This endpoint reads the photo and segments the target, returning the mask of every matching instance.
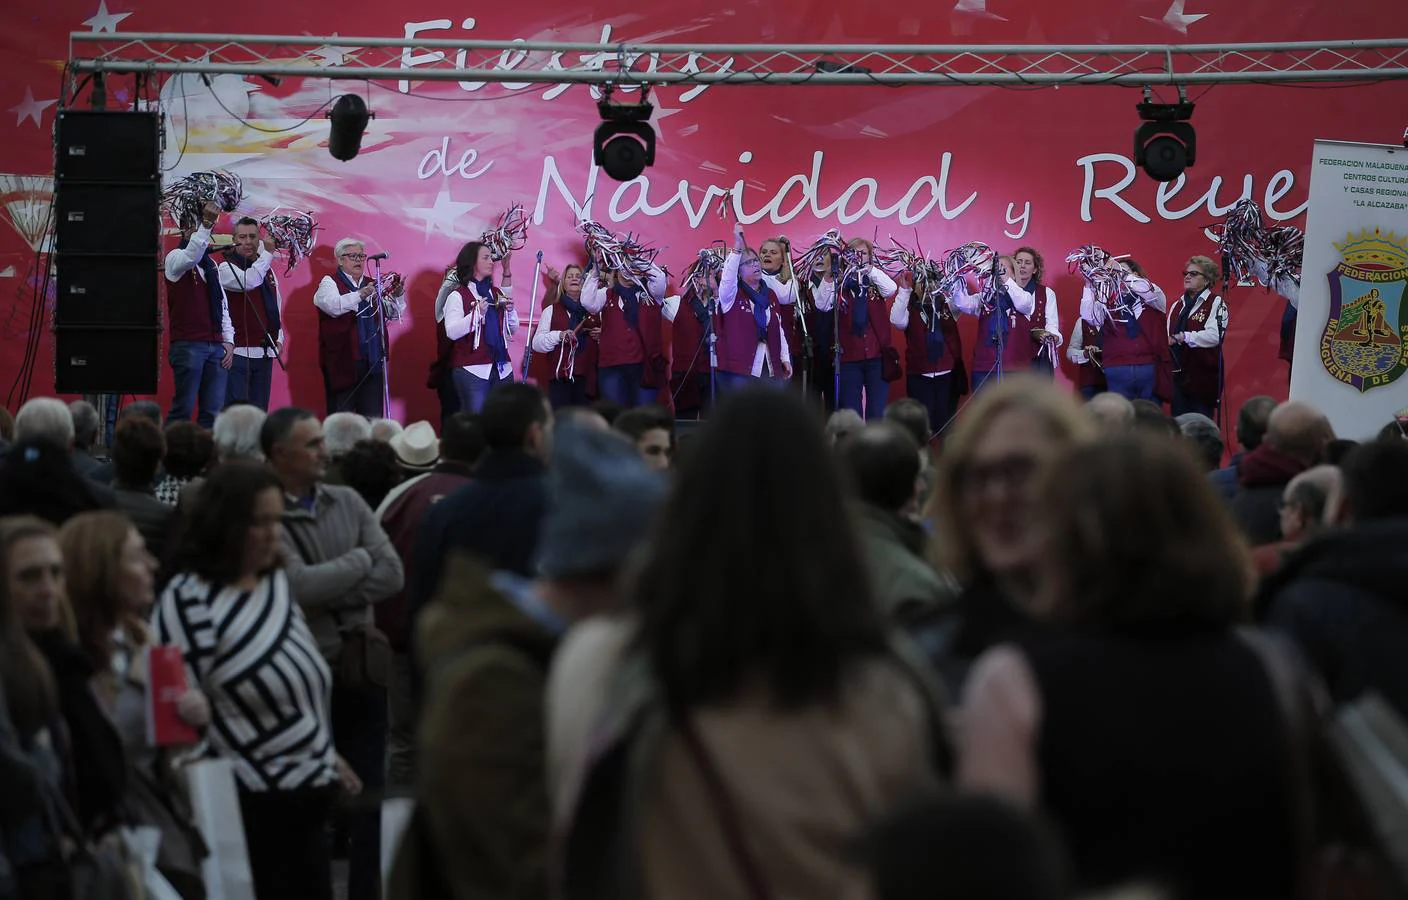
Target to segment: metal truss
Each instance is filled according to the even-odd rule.
[[[70,35],[69,67],[74,73],[221,74],[361,80],[457,81],[502,83],[866,85],[996,85],[1000,86],[1109,85],[1137,86],[1252,83],[1362,82],[1408,78],[1408,39],[1213,45],[858,45],[659,44],[141,33],[74,33]]]

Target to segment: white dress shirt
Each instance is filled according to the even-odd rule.
[[[1172,316],[1168,320],[1170,338],[1181,337],[1184,345],[1200,348],[1216,348],[1221,344],[1227,328],[1228,318],[1226,307],[1221,298],[1211,294],[1211,288],[1207,288],[1192,302],[1192,311],[1196,312],[1204,303],[1211,303],[1210,312],[1203,328],[1196,331],[1176,332],[1177,323]]]
[[[282,310],[283,299],[276,278],[269,273],[276,256],[261,244],[257,257],[248,269],[241,269],[228,260],[220,263],[218,269],[222,286],[227,291],[258,292],[266,278],[271,279],[276,293],[276,301]],[[235,347],[234,354],[242,357],[260,359],[277,355],[271,350],[267,350],[261,346]],[[265,311],[262,304],[262,293],[258,293],[252,300],[258,304],[258,320],[262,322],[265,318]],[[281,325],[275,342],[281,347],[285,342],[285,332]]]
[[[726,257],[721,276],[718,301],[721,314],[728,314],[736,301],[739,288],[739,276],[738,271],[742,255],[736,250],[731,250]],[[750,373],[753,377],[761,377],[766,371],[776,378],[784,377],[783,365],[791,367],[790,350],[785,332],[780,328],[780,344],[781,366],[777,361],[769,360],[767,341],[760,341],[757,348]],[[774,315],[770,307],[766,312],[765,320],[770,327]],[[763,286],[770,288],[769,283]]]
[[[892,325],[902,331],[906,331],[910,323],[910,301],[913,289],[899,286],[892,304],[889,318]],[[933,378],[951,373],[952,369],[946,369],[941,371],[929,373],[920,373],[924,377]],[[930,324],[930,330],[941,327],[941,323],[936,321]],[[953,309],[952,300],[946,300],[949,304]],[[936,307],[936,312],[940,311]]]
[[[194,269],[197,279],[201,284],[205,284],[205,275],[198,265],[209,247],[212,237],[209,227],[202,225],[189,239],[185,248],[175,248],[166,254],[164,267],[167,280],[171,283],[175,283]],[[233,344],[234,332],[228,309],[228,302],[222,286],[221,295],[221,319],[220,328],[223,344]]]
[[[447,337],[456,341],[473,334],[472,347],[477,349],[484,338],[486,314],[478,301],[493,299],[481,297],[475,285],[471,283],[457,288],[447,295],[444,307],[444,323]],[[516,309],[512,304],[512,286],[500,286],[499,290],[510,303],[505,310],[501,308],[501,315],[509,337],[516,332],[519,322]],[[463,366],[464,370],[481,379],[488,380],[492,375],[491,363]],[[499,364],[498,375],[501,380],[511,380],[513,370],[511,360]],[[471,312],[465,313],[465,293],[470,297]]]

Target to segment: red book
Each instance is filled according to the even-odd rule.
[[[147,649],[147,737],[149,745],[156,747],[194,745],[200,740],[197,731],[178,716],[178,704],[189,688],[184,660],[180,648],[173,646],[152,646]]]

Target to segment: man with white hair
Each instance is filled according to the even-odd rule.
[[[75,470],[86,476],[101,466],[101,462],[92,455],[92,448],[97,442],[100,422],[98,413],[95,407],[87,401],[80,400],[69,403],[69,410],[74,426],[74,445],[72,459]]]
[[[366,418],[355,413],[345,412],[330,414],[323,422],[323,435],[326,449],[331,460],[335,460],[349,452],[357,442],[372,439],[371,425]]]
[[[237,460],[260,462],[264,459],[260,442],[260,432],[267,415],[263,409],[247,404],[237,404],[226,409],[216,418],[212,434],[217,462]]]
[[[66,452],[72,449],[75,437],[74,419],[69,409],[62,401],[51,397],[42,397],[29,400],[20,409],[15,418],[15,444],[43,441],[58,447]]]
[[[402,433],[403,429],[402,425],[394,419],[384,418],[373,419],[370,425],[370,432],[369,436],[371,440],[383,443],[388,443],[396,436]]]
[[[1107,391],[1095,395],[1085,404],[1085,412],[1104,432],[1113,433],[1127,432],[1133,428],[1136,416],[1135,408],[1129,399],[1118,393]]]
[[[328,414],[351,411],[371,418],[384,415],[382,382],[385,360],[381,320],[377,313],[374,280],[364,275],[367,254],[361,241],[348,237],[338,241],[334,249],[338,270],[333,274],[322,277],[313,300],[318,312],[320,365],[324,378]]]
[[[15,442],[0,459],[0,516],[22,514],[37,515],[56,524],[61,524],[73,515],[86,511],[115,506],[115,500],[110,490],[81,476],[72,467],[71,454],[74,443],[73,418],[67,405],[55,397],[32,398],[22,406],[15,417]]]

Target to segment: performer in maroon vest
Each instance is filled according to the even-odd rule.
[[[199,221],[182,222],[181,245],[167,254],[164,265],[167,288],[169,338],[169,358],[175,387],[167,421],[189,421],[199,401],[198,423],[203,427],[211,428],[217,414],[223,409],[228,371],[233,362],[234,330],[215,261],[209,254],[211,229],[220,213],[216,203],[207,202],[201,212]]]
[[[548,384],[548,394],[553,408],[586,405],[597,395],[596,372],[599,356],[597,337],[600,333],[600,319],[588,313],[582,304],[583,268],[570,263],[559,276],[555,269],[548,268],[548,289],[538,326],[532,340],[532,351],[549,357],[552,374]]]
[[[270,269],[274,261],[273,239],[265,235],[261,247],[259,222],[251,217],[242,217],[234,227],[234,247],[226,252],[219,266],[220,280],[226,292],[234,333],[234,359],[226,385],[225,404],[246,403],[268,411],[274,359],[280,357],[285,338],[281,320],[281,299],[276,278]]]
[[[449,294],[458,288],[459,284],[455,272],[455,267],[451,266],[447,272],[438,291],[434,311],[436,339],[436,352],[429,366],[426,387],[436,392],[440,403],[442,431],[445,422],[455,413],[460,411],[459,399],[453,381],[451,361],[455,345],[445,333],[444,318],[444,307]]]
[[[662,336],[663,320],[660,309],[667,285],[664,271],[653,265],[644,286],[635,283],[625,272],[606,273],[604,284],[594,264],[585,275],[581,301],[588,313],[600,316],[601,328],[598,362],[598,390],[601,397],[626,408],[654,403],[659,392],[665,367]]]
[[[921,281],[916,290],[912,273],[906,269],[898,277],[899,287],[890,310],[890,323],[905,333],[906,344],[905,365],[907,395],[922,403],[928,411],[930,426],[937,434],[952,419],[960,393],[955,384],[956,378],[962,378],[962,346],[954,312],[947,298]]]
[[[1082,397],[1087,400],[1107,390],[1107,385],[1100,361],[1101,347],[1100,342],[1101,338],[1100,331],[1090,324],[1082,317],[1077,317],[1066,352],[1067,358],[1078,367],[1077,387]]]
[[[1111,307],[1097,301],[1094,289],[1088,282],[1083,291],[1081,303],[1081,319],[1099,330],[1100,361],[1108,390],[1132,400],[1141,399],[1153,400],[1157,395],[1159,365],[1167,343],[1162,323],[1154,321],[1156,316],[1162,316],[1167,308],[1163,291],[1145,277],[1142,267],[1135,260],[1125,259],[1118,263],[1125,272],[1120,295]]]
[[[1057,354],[1063,341],[1057,301],[1054,290],[1043,283],[1044,274],[1044,259],[1038,250],[1030,246],[1021,246],[1013,254],[1014,278],[1025,290],[1034,296],[1034,312],[1031,317],[1033,329],[1044,332],[1044,338],[1033,335],[1030,331],[1033,354],[1031,371],[1053,377],[1057,362]]]
[[[512,296],[511,251],[501,258],[501,287],[494,285],[492,278],[495,264],[489,247],[477,240],[463,245],[456,259],[456,277],[460,285],[447,295],[444,310],[444,331],[454,345],[451,354],[452,376],[461,410],[478,414],[492,389],[500,382],[513,382],[513,369],[508,349],[509,339],[516,332],[519,322]]]
[[[710,379],[712,350],[707,344],[709,311],[704,295],[705,291],[717,296],[720,273],[716,270],[705,285],[690,283],[682,296],[673,296],[666,299],[662,309],[663,317],[671,323],[672,333],[671,348],[672,364],[671,393],[676,419],[699,419],[711,407],[712,395]]]
[[[790,350],[777,313],[778,297],[763,281],[758,255],[747,247],[741,223],[735,223],[735,247],[726,257],[720,279],[717,328],[717,382],[720,394],[742,388],[756,378],[778,380],[789,379],[792,373]]]
[[[314,302],[318,315],[319,355],[325,386],[327,414],[350,410],[372,418],[385,416],[382,378],[385,359],[380,320],[375,309],[374,283],[364,275],[366,255],[363,243],[353,238],[343,238],[335,244],[334,252],[338,267],[336,273],[323,277],[314,295]]]
[[[839,407],[852,410],[872,421],[882,419],[889,391],[882,364],[882,355],[893,346],[887,301],[897,292],[897,284],[882,270],[873,264],[873,249],[869,241],[853,239],[847,243],[855,255],[855,268],[844,277],[839,289],[839,338],[842,350],[841,361]],[[832,272],[826,271],[815,296],[817,310],[831,311],[837,302],[837,289]]]
[[[1222,387],[1222,344],[1228,323],[1227,309],[1221,298],[1212,293],[1211,288],[1218,275],[1217,263],[1205,256],[1194,256],[1184,267],[1184,294],[1170,306],[1167,322],[1169,341],[1174,363],[1174,392],[1172,411],[1175,416],[1188,412],[1199,412],[1215,420]]]
[[[999,380],[1004,375],[1027,369],[1033,358],[1033,346],[1030,332],[1037,299],[1014,280],[1016,269],[1015,262],[1009,257],[1001,257],[995,273],[997,288],[993,297],[986,299],[971,295],[963,281],[956,281],[950,288],[952,302],[961,312],[978,317],[977,340],[971,370],[972,393],[976,393],[988,380]]]
[[[811,361],[810,323],[806,316],[807,309],[801,302],[800,284],[794,272],[790,255],[790,241],[786,236],[764,240],[758,247],[758,255],[763,281],[777,296],[778,304],[776,311],[779,316],[782,330],[794,358],[794,379],[800,379],[804,366]]]

